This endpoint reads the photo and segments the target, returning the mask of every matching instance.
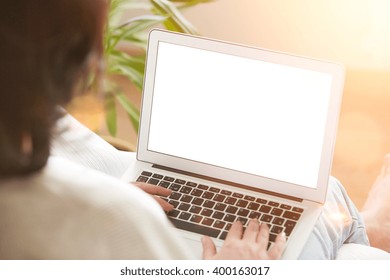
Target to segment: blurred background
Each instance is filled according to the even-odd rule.
[[[390,9],[390,1],[386,0],[293,0],[277,0],[273,1],[261,0],[221,0],[194,7],[185,14],[204,36],[286,52],[338,61],[344,64],[346,69],[346,78],[332,171],[332,175],[338,178],[344,185],[358,207],[362,206],[366,196],[379,171],[385,154],[390,151],[390,19],[388,13]]]
[[[366,196],[380,169],[385,154],[390,151],[390,21],[388,14],[390,7],[390,1],[386,0],[271,0],[217,0],[212,2],[195,6],[183,12],[186,17],[198,30],[204,36],[269,49],[341,62],[346,67],[346,78],[332,171],[332,175],[338,178],[344,185],[352,198],[359,208],[363,205]],[[128,122],[124,122],[118,130],[117,137],[136,143],[136,134],[131,127],[127,127]],[[140,94],[132,94],[131,98],[135,104],[139,104]]]
[[[390,18],[388,13],[390,9],[390,0],[296,0],[292,1],[288,0],[221,0],[194,7],[185,13],[186,17],[198,28],[200,33],[205,36],[275,50],[337,61],[343,63],[346,69],[346,78],[332,171],[332,175],[338,178],[344,185],[358,207],[362,206],[366,196],[380,169],[384,155],[390,151]]]

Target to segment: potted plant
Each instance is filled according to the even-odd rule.
[[[139,94],[142,90],[145,65],[145,54],[147,43],[147,37],[151,28],[158,27],[173,31],[191,34],[197,34],[196,30],[190,22],[183,16],[182,11],[187,8],[203,3],[214,1],[212,0],[111,0],[109,10],[108,21],[105,32],[104,41],[104,52],[105,64],[100,91],[102,91],[104,103],[94,101],[90,97],[86,96],[89,109],[73,109],[78,106],[77,101],[69,106],[71,113],[76,115],[82,111],[88,110],[89,115],[95,111],[102,113],[105,117],[105,121],[108,133],[114,136],[117,134],[117,124],[118,122],[117,111],[120,107],[124,109],[135,131],[138,131],[139,119],[139,109],[129,98],[124,89],[128,83],[122,81],[130,81],[133,85],[131,94]],[[96,77],[91,77],[91,85],[96,84]],[[91,124],[89,128],[96,129],[96,124]],[[131,18],[123,20],[130,15]]]

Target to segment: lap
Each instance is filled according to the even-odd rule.
[[[359,212],[347,194],[344,188],[339,181],[331,177],[329,181],[329,185],[326,202],[324,203],[323,211],[318,220],[313,231],[308,240],[300,256],[300,259],[335,259],[340,249],[344,244],[351,243],[365,245],[369,245],[363,220],[359,213]]]

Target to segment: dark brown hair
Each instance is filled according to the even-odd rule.
[[[56,120],[56,114],[57,106],[65,104],[70,100],[78,83],[87,76],[90,61],[94,56],[100,57],[102,50],[102,37],[105,19],[107,0],[13,0],[2,2],[0,13],[0,178],[12,177],[31,173],[42,168],[45,164],[49,155],[51,130]],[[27,154],[22,151],[22,140],[25,135],[31,136],[32,152]]]

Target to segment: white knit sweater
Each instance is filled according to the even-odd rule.
[[[164,214],[158,205],[151,197],[132,185],[124,183],[112,177],[61,158],[52,157],[45,168],[41,172],[26,178],[0,181],[0,259],[184,259],[190,257],[178,238],[170,227]]]

